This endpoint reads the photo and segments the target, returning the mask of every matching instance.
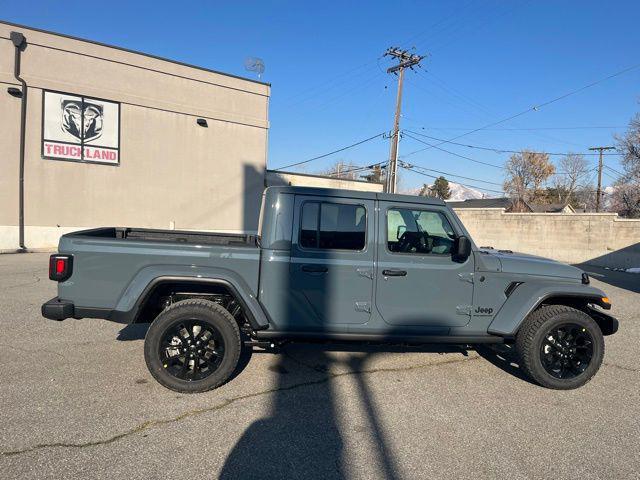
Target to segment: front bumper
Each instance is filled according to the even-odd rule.
[[[604,336],[615,334],[618,330],[619,326],[619,321],[614,317],[610,315],[605,313],[601,310],[591,307],[587,307],[587,312],[596,322],[599,326]]]
[[[62,300],[57,297],[55,297],[42,305],[41,310],[43,316],[48,319],[60,321],[69,318],[74,317],[75,309],[73,302],[66,300]]]

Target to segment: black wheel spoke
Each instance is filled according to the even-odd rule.
[[[540,355],[542,365],[547,372],[554,377],[561,379],[567,379],[574,378],[582,374],[587,368],[593,356],[593,340],[588,330],[580,325],[569,323],[554,328],[545,335],[541,348]]]
[[[206,378],[218,369],[224,357],[224,341],[220,332],[211,324],[194,318],[181,321],[168,328],[161,338],[158,351],[164,367],[168,373],[179,379],[187,381],[197,381]]]

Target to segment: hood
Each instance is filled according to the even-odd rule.
[[[504,250],[482,250],[485,252],[498,259],[501,265],[501,271],[506,273],[549,276],[580,280],[581,282],[582,270],[572,266],[553,260],[547,258]]]

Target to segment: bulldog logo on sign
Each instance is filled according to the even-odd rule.
[[[43,99],[42,157],[47,159],[62,160],[119,165],[120,161],[120,106],[119,102],[97,98],[93,98],[75,94],[43,90]]]
[[[62,112],[62,130],[85,142],[89,142],[98,138],[102,135],[103,127],[103,106],[98,104],[73,100],[62,100],[61,104]]]

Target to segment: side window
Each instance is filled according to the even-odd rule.
[[[318,227],[319,209],[320,203],[316,202],[308,202],[303,204],[301,221],[300,242],[301,246],[305,248],[317,248],[318,242]]]
[[[300,237],[300,245],[304,248],[327,249],[358,250],[364,249],[366,238],[366,209],[360,205],[343,204],[320,202],[305,202],[302,207]]]
[[[388,251],[398,253],[429,254],[450,255],[454,244],[455,234],[446,216],[440,212],[434,211],[396,208],[398,209],[390,209],[387,213],[387,231]]]

